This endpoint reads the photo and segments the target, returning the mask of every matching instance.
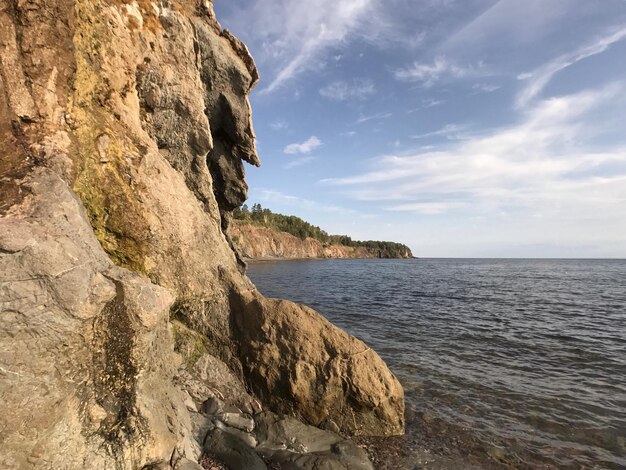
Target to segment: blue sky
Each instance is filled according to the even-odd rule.
[[[347,234],[356,239],[382,239],[406,242],[419,257],[626,257],[626,0],[223,0],[216,0],[215,9],[221,23],[248,44],[262,76],[250,99],[262,168],[246,168],[251,200],[278,212],[297,215],[333,233]]]

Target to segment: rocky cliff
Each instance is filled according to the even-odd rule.
[[[244,258],[253,259],[270,259],[274,258],[287,259],[304,259],[331,258],[335,259],[358,258],[379,258],[388,256],[380,250],[358,246],[354,247],[337,244],[325,244],[316,239],[309,237],[302,239],[288,233],[240,221],[234,221],[230,224],[228,232],[234,244]],[[412,257],[411,251],[406,250],[396,257],[408,258]]]
[[[343,435],[389,435],[403,433],[403,389],[376,353],[304,306],[262,297],[246,276],[226,234],[231,211],[246,199],[244,163],[259,165],[247,96],[259,77],[246,47],[216,21],[210,1],[151,0],[0,0],[0,435],[2,468],[79,469],[196,468],[201,452],[218,455],[233,468],[265,468],[263,461],[291,462],[298,469],[335,463],[343,468],[370,468],[359,450],[336,434],[300,427],[296,418],[310,425],[325,427]]]

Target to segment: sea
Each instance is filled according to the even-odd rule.
[[[313,307],[336,324],[367,343],[380,354],[404,386],[407,406],[414,417],[408,420],[408,433],[419,434],[431,428],[457,446],[467,445],[473,453],[478,448],[515,468],[626,468],[626,260],[478,259],[412,259],[408,260],[325,260],[252,262],[247,273],[265,296],[289,299]]]

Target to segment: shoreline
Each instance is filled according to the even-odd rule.
[[[361,439],[381,468],[407,468],[404,463],[413,461],[427,468],[455,468],[454,459],[477,463],[482,468],[621,468],[624,464],[624,440],[618,430],[623,411],[596,407],[597,399],[611,400],[610,392],[599,386],[593,399],[570,385],[577,382],[571,371],[586,377],[596,373],[599,381],[619,380],[619,339],[611,328],[621,317],[619,298],[624,262],[561,264],[506,262],[493,264],[488,260],[475,264],[459,262],[427,261],[423,263],[347,263],[303,264],[299,269],[288,264],[250,265],[250,277],[266,295],[291,298],[313,305],[329,318],[380,352],[405,389],[407,437],[399,439]],[[599,313],[593,296],[601,288],[606,288],[605,314]],[[580,348],[580,338],[595,344],[583,353]],[[599,273],[607,273],[602,285],[593,284]],[[565,387],[571,390],[564,400],[556,398]],[[564,297],[552,299],[555,284]],[[580,323],[566,323],[568,318],[577,318]],[[605,426],[590,423],[618,423]],[[571,412],[573,405],[581,414]],[[525,274],[518,278],[522,266]]]
[[[236,219],[228,227],[227,232],[233,244],[244,258],[286,257],[293,258],[353,259],[386,258],[393,259],[410,258],[414,256],[408,246],[396,242],[380,241],[352,241],[350,237],[336,236],[324,240],[317,237],[312,233],[296,236],[298,232],[287,231],[257,223]],[[286,217],[279,214],[271,214],[281,218]],[[312,226],[311,231],[320,229]],[[302,225],[307,223],[301,220]]]
[[[551,463],[535,456],[528,455],[519,449],[504,447],[484,442],[472,430],[448,424],[440,419],[428,416],[418,411],[407,401],[406,414],[406,432],[403,436],[380,437],[353,437],[349,439],[366,450],[376,470],[412,470],[416,469],[455,470],[461,468],[469,470],[477,470],[534,469],[538,468],[549,469],[558,468]]]
[[[292,257],[266,257],[254,258],[242,257],[242,260],[247,263],[261,263],[265,262],[288,261],[316,261],[339,260],[414,260],[421,259],[417,257],[407,258],[390,258],[368,257],[352,257],[348,258],[344,257]]]

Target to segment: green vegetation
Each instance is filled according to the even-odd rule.
[[[209,354],[209,350],[206,338],[186,326],[178,320],[173,320],[172,322],[174,342],[174,349],[177,353],[181,354],[185,361],[188,370],[191,370],[200,358],[204,355]]]
[[[412,256],[410,250],[406,245],[394,242],[380,241],[356,241],[345,235],[330,235],[325,231],[295,216],[291,216],[275,213],[259,204],[253,204],[251,211],[245,203],[241,208],[237,208],[233,213],[234,219],[288,233],[303,239],[309,237],[315,239],[326,245],[342,245],[357,248],[364,248],[373,253],[380,258],[403,258]]]

